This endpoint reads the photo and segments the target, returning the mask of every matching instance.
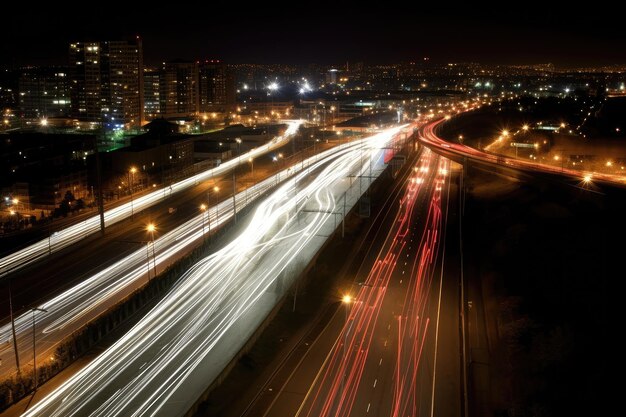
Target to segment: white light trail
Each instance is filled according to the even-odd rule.
[[[130,216],[132,211],[140,211],[168,198],[175,193],[182,191],[198,183],[214,176],[220,175],[237,166],[240,162],[245,164],[249,158],[255,158],[284,145],[297,131],[301,123],[300,121],[287,121],[288,127],[284,134],[275,138],[267,144],[253,149],[237,158],[232,159],[212,169],[197,174],[169,186],[154,191],[148,194],[136,198],[132,201],[108,210],[104,213],[105,227],[118,222]],[[95,215],[81,222],[55,232],[48,237],[0,259],[0,277],[17,270],[33,262],[83,239],[87,236],[100,231],[100,215]]]
[[[401,128],[395,128],[366,139],[326,151],[302,164],[300,171],[259,204],[253,213],[246,229],[224,248],[200,261],[185,274],[167,296],[132,329],[115,344],[29,411],[26,416],[44,415],[48,416],[121,415],[125,416],[154,415],[172,416],[184,414],[199,396],[235,355],[280,299],[338,224],[334,217],[341,214],[344,197],[349,210],[360,198],[359,185],[345,180],[348,176],[365,174],[371,165],[372,175],[364,175],[368,185],[383,170],[382,149]],[[47,332],[59,326],[62,321],[46,326]],[[201,226],[196,223],[196,238],[201,237]]]

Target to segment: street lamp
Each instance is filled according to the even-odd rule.
[[[241,154],[240,150],[240,146],[242,142],[242,140],[240,138],[236,138],[235,140],[237,144],[238,154],[239,155]]]
[[[249,163],[250,161],[251,167],[251,172],[252,178],[254,181],[254,163],[253,163],[254,161],[252,157],[251,156],[248,160]]]
[[[274,94],[273,96],[272,92],[278,90],[279,87],[277,82],[272,82],[267,87],[270,92],[269,94],[272,98],[272,109],[273,111],[274,103]]]
[[[128,174],[129,180],[130,202],[131,200],[131,219],[132,219],[134,215],[133,200],[133,189],[134,175],[137,171],[136,167],[131,167]]]
[[[345,294],[342,298],[342,302],[345,306],[345,324],[343,353],[344,359],[347,363],[347,354],[346,347],[348,343],[348,333],[349,329],[348,325],[349,321],[349,308],[353,301],[353,297],[349,294]],[[342,375],[342,391],[344,391],[345,377],[345,366]]]
[[[31,308],[32,314],[32,318],[33,340],[33,356],[34,388],[34,392],[36,392],[38,383],[36,363],[36,325],[35,312],[37,311],[47,313],[48,311],[42,308]]]
[[[219,224],[219,200],[218,193],[220,190],[220,188],[218,186],[214,186],[213,190],[216,196],[216,226],[220,225]],[[210,232],[210,223],[209,225],[209,234]]]
[[[200,209],[202,213],[202,230],[203,240],[205,240],[205,236],[204,231],[205,231],[204,220],[204,213],[207,209],[207,205],[203,204],[201,204],[200,207]]]
[[[156,278],[157,275],[156,262],[155,248],[154,233],[155,229],[156,231],[156,226],[152,223],[151,223],[147,225],[146,230],[148,232],[151,234],[152,249],[153,255],[153,259],[154,277]]]

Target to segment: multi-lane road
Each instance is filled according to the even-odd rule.
[[[452,142],[442,138],[436,133],[441,124],[445,122],[448,118],[441,118],[423,126],[420,130],[419,141],[440,154],[459,161],[463,159],[469,160],[475,163],[484,164],[491,166],[496,166],[504,170],[526,173],[536,176],[541,174],[546,178],[563,179],[578,187],[593,190],[595,184],[608,183],[622,186],[626,185],[626,177],[622,175],[580,171],[564,167],[558,167],[527,160],[487,152],[459,143]]]
[[[287,121],[288,127],[284,134],[273,139],[265,145],[255,148],[212,169],[197,174],[166,187],[156,190],[109,210],[104,213],[104,220],[105,226],[109,226],[131,216],[134,212],[138,212],[166,199],[175,194],[191,187],[200,182],[225,173],[241,164],[247,164],[248,158],[255,158],[282,146],[296,133],[300,125],[300,121]],[[81,222],[50,234],[50,236],[1,258],[0,259],[0,277],[16,271],[55,252],[59,251],[99,231],[100,227],[100,217],[96,214]]]
[[[400,129],[394,128],[366,139],[328,150],[300,164],[298,172],[258,205],[244,231],[223,249],[207,257],[185,274],[174,289],[128,333],[89,365],[36,405],[27,415],[88,415],[92,413],[107,415],[182,415],[189,408],[246,341],[328,237],[336,228],[343,215],[343,208],[349,209],[358,201],[359,193],[367,188],[357,186],[363,177],[368,182],[383,170],[382,150]],[[196,238],[201,236],[199,217],[196,221]],[[357,176],[359,181],[351,182],[351,176]]]
[[[102,267],[76,285],[37,306],[41,310],[29,311],[15,318],[15,327],[19,356],[23,367],[32,367],[32,345],[35,341],[39,365],[48,360],[54,360],[54,350],[59,342],[88,323],[125,297],[144,285],[149,279],[186,253],[187,249],[196,244],[206,235],[231,219],[233,215],[233,199],[226,199],[168,232],[155,235],[154,243],[149,240],[142,246],[109,265]],[[241,192],[236,195],[237,211],[241,210],[278,183],[280,177],[286,178],[302,168],[298,165],[268,178]],[[9,376],[15,371],[16,367],[11,324],[6,322],[0,329],[0,357],[2,364],[0,375]],[[36,321],[36,334],[33,338],[32,320]]]
[[[252,407],[247,409],[245,416],[281,417],[286,416],[404,416],[461,415],[461,373],[459,329],[459,290],[458,245],[448,243],[449,258],[443,258],[446,251],[445,237],[448,232],[455,237],[458,231],[446,229],[449,216],[456,216],[456,193],[449,160],[438,156],[426,149],[404,179],[403,191],[393,199],[398,202],[387,213],[386,226],[381,228],[376,237],[383,244],[368,253],[356,278],[352,291],[346,292],[342,307],[315,341],[284,383],[269,406],[264,408]],[[454,267],[447,268],[451,256]]]

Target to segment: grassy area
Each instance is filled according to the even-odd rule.
[[[616,272],[622,270],[620,245],[614,245],[613,236],[623,236],[626,231],[626,223],[621,220],[626,201],[623,192],[607,189],[604,196],[569,187],[528,182],[513,183],[483,172],[470,172],[465,226],[466,262],[468,278],[482,285],[487,313],[496,330],[491,336],[490,359],[492,404],[494,415],[506,416],[602,415],[602,410],[610,408],[610,369],[621,356],[615,347],[612,335],[621,325],[620,315],[609,312],[621,304],[619,300],[623,285]]]

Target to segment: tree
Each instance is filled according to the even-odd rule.
[[[76,200],[71,190],[67,190],[64,197],[64,201],[70,203]]]

